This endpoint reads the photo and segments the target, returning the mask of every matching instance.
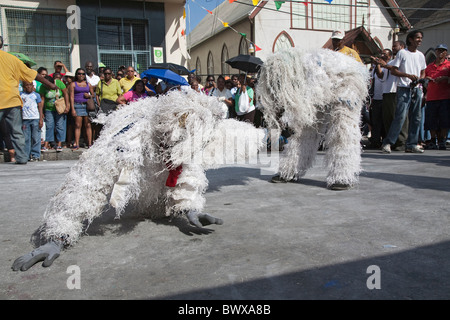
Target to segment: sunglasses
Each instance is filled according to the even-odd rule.
[[[77,73],[77,75],[85,75],[85,73]]]
[[[104,75],[109,75],[113,73],[110,72],[105,72]]]

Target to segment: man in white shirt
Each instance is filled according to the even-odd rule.
[[[93,64],[91,61],[87,61],[85,65],[86,79],[89,84],[93,87],[95,92],[95,87],[99,84],[100,80],[99,76],[95,75],[94,70]]]
[[[396,95],[397,91],[397,84],[398,78],[391,73],[393,60],[399,51],[405,48],[406,44],[401,40],[393,42],[392,51],[388,49],[383,50],[389,57],[387,62],[378,58],[374,58],[381,70],[377,70],[377,74],[383,79],[383,93],[382,112],[383,124],[386,135],[388,132],[395,116],[395,112],[397,103]],[[404,151],[408,134],[408,117],[406,117],[396,142],[393,147],[395,151]]]
[[[375,63],[373,67],[372,73],[372,86],[373,94],[370,109],[371,136],[369,139],[371,148],[378,149],[381,147],[382,137],[386,136],[383,124],[382,112],[383,92],[384,78],[384,74],[381,67],[381,64],[374,59]],[[389,49],[384,49],[381,54],[381,59],[385,62],[389,61],[391,57],[392,53]]]
[[[213,91],[212,96],[216,97],[222,102],[226,105],[227,111],[227,118],[229,118],[231,108],[234,108],[234,105],[232,97],[230,90],[225,87],[225,79],[224,77],[220,75],[217,79],[217,88]]]
[[[423,153],[425,151],[418,146],[418,140],[420,128],[421,116],[421,105],[423,93],[422,88],[417,80],[425,78],[426,61],[423,53],[416,49],[422,44],[423,34],[420,30],[415,30],[408,33],[406,41],[407,45],[407,49],[403,49],[398,52],[392,64],[391,74],[398,77],[397,88],[397,103],[395,115],[386,138],[383,141],[382,151],[385,153],[391,153],[391,147],[397,140],[407,115],[409,119],[408,138],[407,137],[405,152]]]

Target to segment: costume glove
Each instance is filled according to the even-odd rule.
[[[220,225],[223,224],[223,220],[218,218],[216,218],[206,213],[199,213],[199,212],[195,210],[191,210],[187,213],[187,217],[190,223],[200,228],[204,227],[203,226],[200,221],[200,219],[204,219],[208,221],[208,222],[212,224],[216,224]]]
[[[20,257],[15,260],[11,268],[15,271],[22,270],[20,271],[25,271],[38,262],[43,261],[42,267],[48,267],[52,264],[55,259],[59,257],[61,249],[63,245],[61,241],[56,241],[52,240],[47,243],[35,249],[31,252]]]

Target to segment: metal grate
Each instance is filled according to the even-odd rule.
[[[65,11],[54,9],[47,9],[43,12],[38,9],[30,9],[14,7],[4,7],[0,6],[2,27],[2,33],[6,38],[6,50],[10,52],[20,52],[26,54],[38,64],[34,68],[45,67],[52,73],[54,61],[58,60],[62,61],[65,65],[70,66],[70,42],[69,31],[66,25],[67,15]]]
[[[99,17],[97,21],[97,33],[99,53],[99,58],[102,63],[111,68],[116,73],[119,66],[133,66],[139,74],[148,69],[151,60],[150,47],[148,43],[148,29],[146,20],[134,20],[122,19]]]
[[[110,67],[115,74],[118,69],[122,65],[126,67],[133,66],[139,74],[148,69],[150,59],[149,58],[149,52],[144,52],[140,53],[138,52],[130,53],[126,53],[118,51],[116,52],[100,52],[100,61],[108,67]]]

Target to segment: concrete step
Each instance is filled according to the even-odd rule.
[[[40,162],[41,161],[48,161],[69,160],[78,160],[78,159],[83,152],[88,149],[82,148],[81,148],[77,150],[73,150],[70,148],[63,148],[63,152],[57,152],[54,149],[50,150],[41,152]],[[10,162],[10,157],[8,152],[6,151],[1,151],[0,154],[0,163]]]

